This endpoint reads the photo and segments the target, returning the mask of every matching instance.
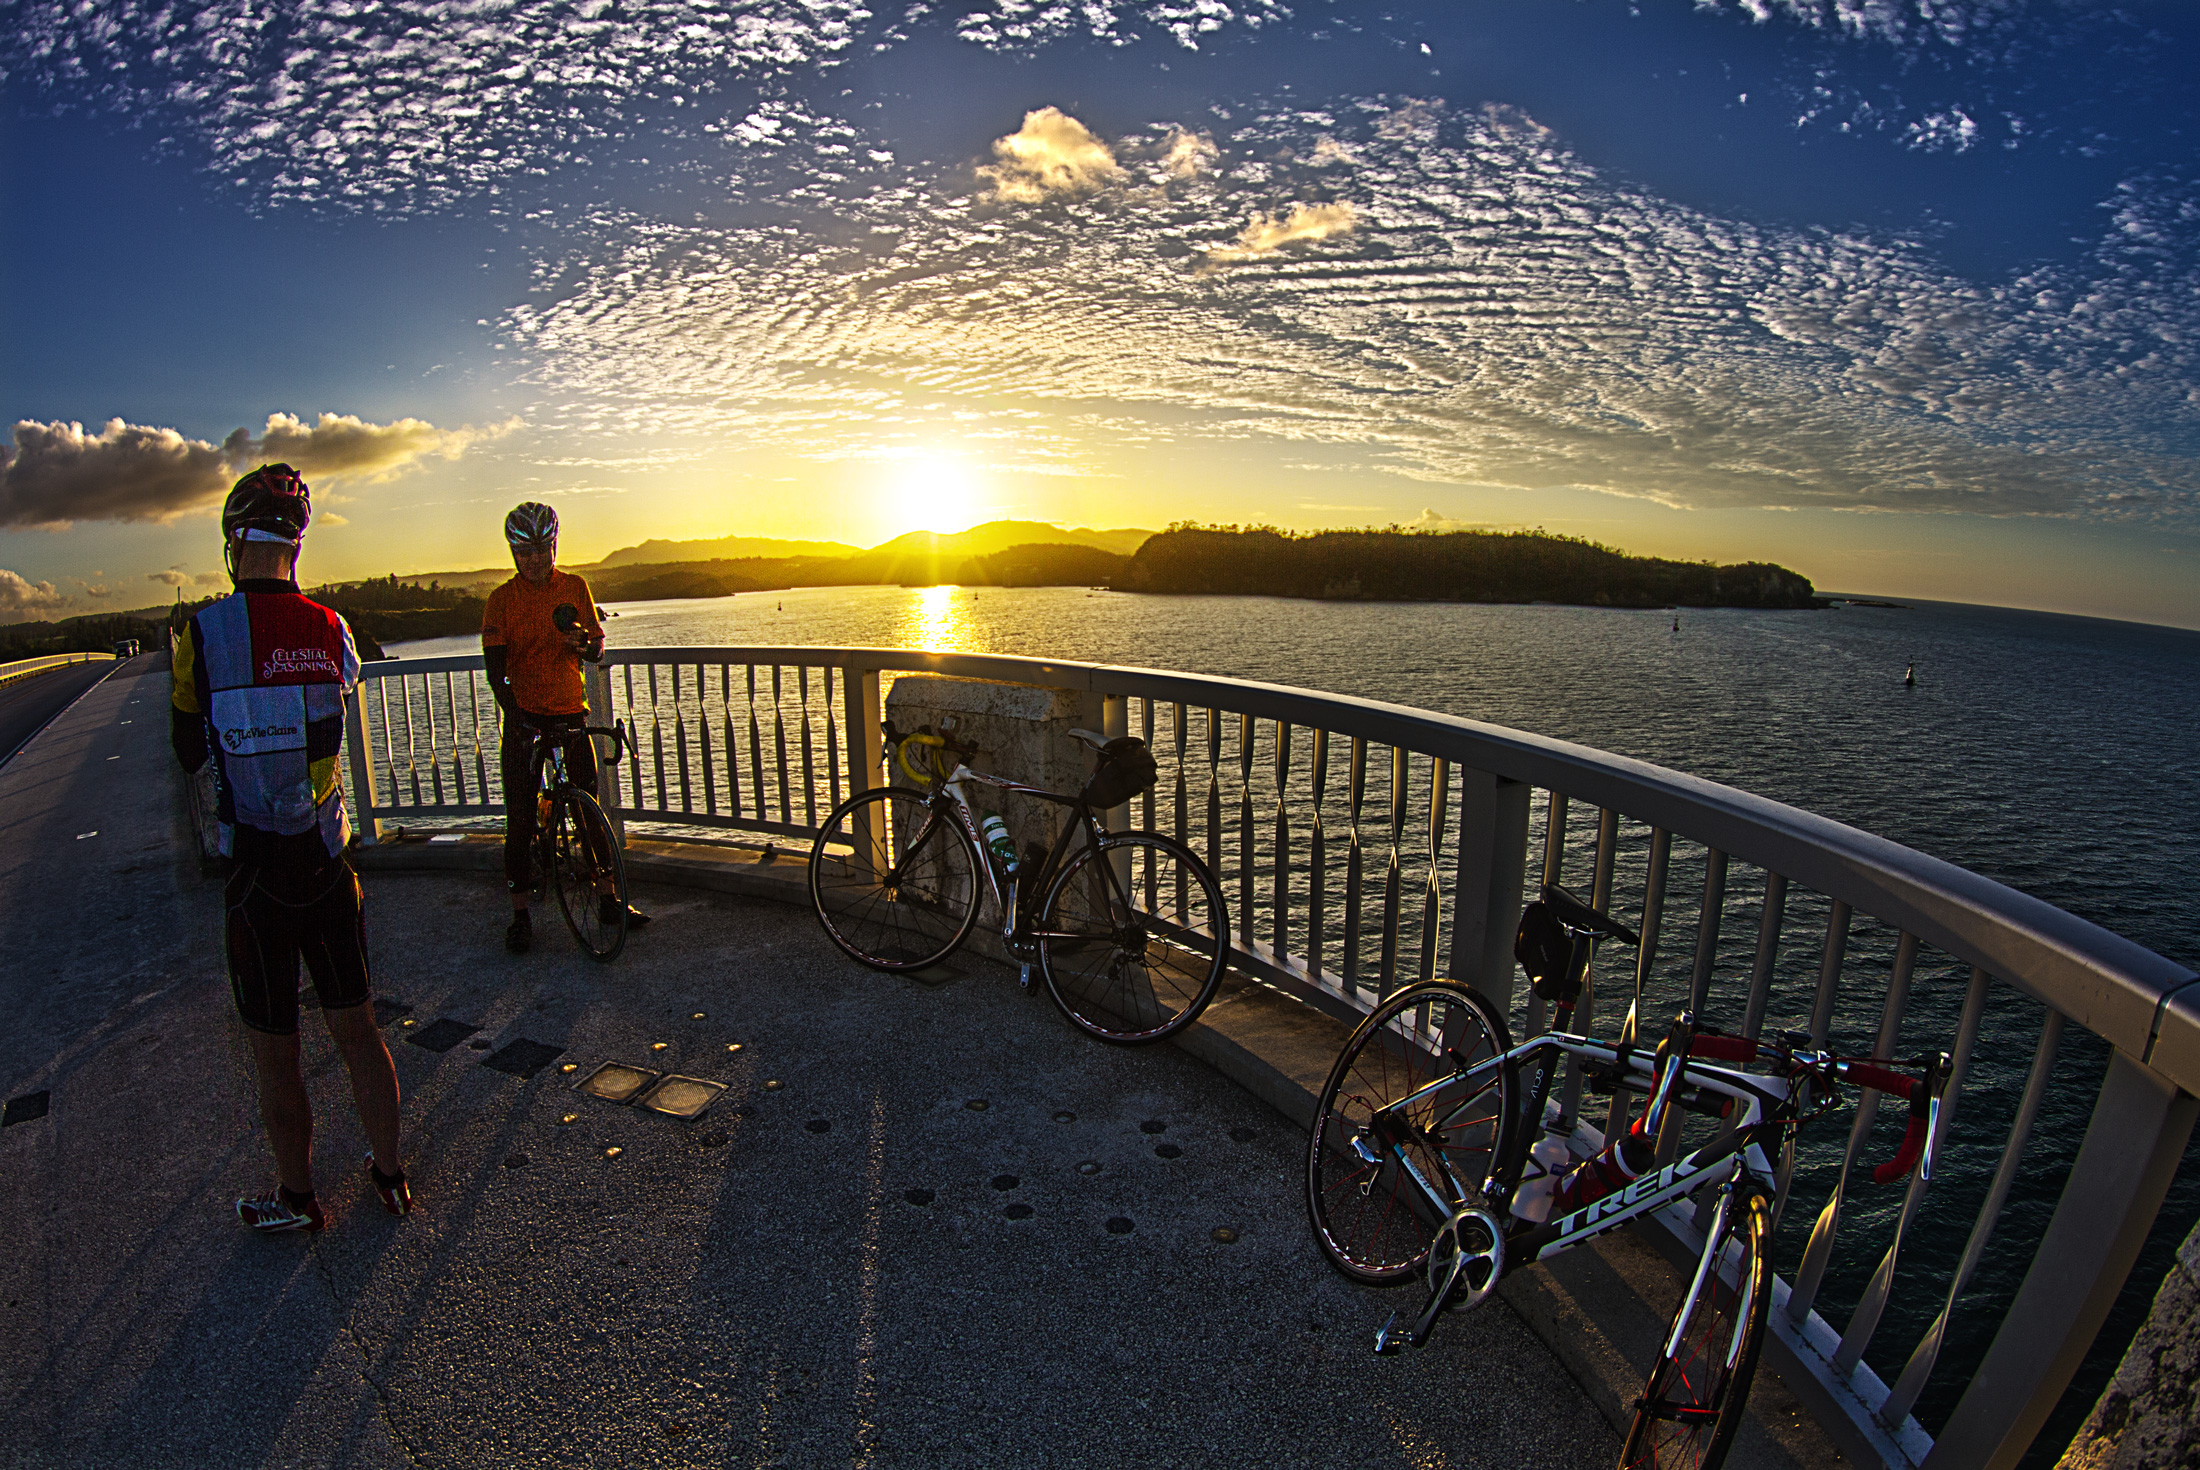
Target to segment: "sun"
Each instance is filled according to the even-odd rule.
[[[915,530],[949,533],[965,530],[979,519],[982,511],[978,478],[972,467],[955,455],[923,450],[901,461],[887,478],[883,518],[900,533]]]

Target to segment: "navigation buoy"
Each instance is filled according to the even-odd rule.
[[[1904,683],[1906,687],[1914,687],[1916,683],[1916,676],[1913,661],[1906,669]]]

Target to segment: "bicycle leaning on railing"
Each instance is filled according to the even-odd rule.
[[[854,960],[885,972],[919,971],[942,962],[965,942],[978,921],[982,883],[1002,918],[1000,940],[1032,991],[1035,971],[1068,1020],[1091,1036],[1114,1043],[1156,1042],[1189,1026],[1211,1000],[1230,959],[1228,916],[1220,889],[1199,857],[1170,837],[1151,831],[1109,832],[1100,816],[1153,784],[1156,766],[1142,740],[1069,732],[1100,759],[1091,781],[1076,796],[1053,792],[970,769],[980,750],[927,728],[904,735],[885,723],[885,753],[917,786],[880,786],[854,795],[831,812],[814,843],[809,870],[810,894],[827,935]],[[970,790],[981,785],[1071,809],[1051,849],[1020,849],[1000,816],[977,817]]]
[[[596,960],[608,962],[620,952],[627,934],[629,911],[621,842],[597,798],[573,782],[567,766],[565,741],[599,735],[611,743],[603,762],[608,766],[619,760],[630,737],[619,725],[585,726],[575,730],[547,730],[528,723],[535,744],[531,758],[537,811],[534,864],[537,882],[553,888],[569,928],[584,951]]]
[[[1637,936],[1553,885],[1524,913],[1516,949],[1538,993],[1555,1004],[1552,1031],[1513,1047],[1502,1014],[1476,989],[1443,980],[1408,986],[1385,999],[1350,1036],[1320,1095],[1308,1158],[1308,1203],[1317,1240],[1328,1259],[1352,1280],[1382,1286],[1422,1278],[1429,1297],[1402,1337],[1418,1348],[1443,1310],[1480,1306],[1505,1275],[1701,1193],[1696,1221],[1705,1243],[1634,1414],[1620,1467],[1721,1465],[1744,1410],[1772,1299],[1771,1223],[1798,1127],[1836,1106],[1838,1081],[1908,1098],[1912,1115],[1900,1152],[1872,1176],[1889,1184],[1920,1166],[1929,1179],[1949,1058],[1944,1053],[1895,1064],[1806,1050],[1803,1032],[1770,1043],[1726,1035],[1683,1012],[1653,1052],[1627,1041],[1612,1045],[1564,1031],[1598,940],[1636,944]],[[1594,1158],[1573,1166],[1562,1140],[1543,1133],[1552,1081],[1572,1062],[1596,1091],[1623,1090],[1650,1098],[1642,1117]],[[1710,1142],[1672,1161],[1686,1112],[1722,1121]],[[1396,1313],[1376,1335],[1377,1352],[1394,1351],[1401,1339]],[[1771,1076],[1736,1070],[1761,1061]]]

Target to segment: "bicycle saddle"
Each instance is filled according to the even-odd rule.
[[[1556,918],[1572,929],[1613,938],[1627,945],[1639,945],[1639,935],[1582,902],[1557,884],[1544,885],[1540,899]]]

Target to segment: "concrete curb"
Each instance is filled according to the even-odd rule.
[[[1498,1293],[1553,1353],[1606,1421],[1623,1437],[1681,1287],[1680,1274],[1655,1244],[1632,1232],[1622,1232],[1511,1277]],[[1172,1042],[1307,1130],[1312,1126],[1318,1096],[1350,1028],[1312,1007],[1232,972],[1200,1020]],[[808,906],[807,859],[784,847],[761,849],[629,838],[626,861],[630,879]],[[1758,1374],[1749,1405],[1751,1420],[1728,1458],[1735,1470],[1798,1470],[1847,1464],[1767,1364]],[[391,836],[375,846],[354,848],[354,861],[362,871],[497,872],[503,867],[500,835]]]

